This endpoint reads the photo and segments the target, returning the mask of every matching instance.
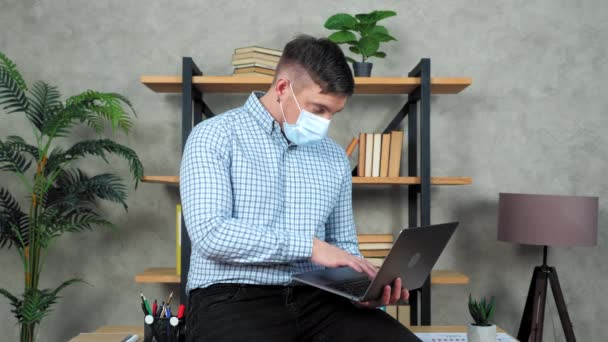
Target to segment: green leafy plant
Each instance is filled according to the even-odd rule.
[[[113,228],[112,223],[105,219],[96,209],[96,200],[105,200],[119,203],[126,210],[127,188],[119,177],[110,173],[103,173],[91,176],[74,166],[74,162],[88,156],[97,156],[108,162],[107,155],[114,154],[127,160],[136,186],[143,176],[143,165],[134,151],[109,139],[100,138],[109,122],[111,129],[129,133],[133,125],[128,112],[135,113],[128,99],[119,94],[87,90],[62,102],[57,88],[41,81],[36,81],[29,90],[14,62],[0,52],[0,106],[8,114],[22,113],[31,125],[34,143],[30,144],[24,138],[14,135],[0,140],[0,170],[14,174],[28,195],[13,196],[7,189],[0,187],[0,247],[15,247],[22,261],[24,274],[24,292],[21,296],[14,295],[5,289],[0,289],[0,293],[8,299],[12,307],[12,311],[21,327],[21,341],[31,342],[35,340],[35,328],[52,310],[52,306],[59,300],[61,291],[71,284],[85,281],[78,279],[69,279],[54,289],[39,289],[39,281],[48,249],[56,239],[65,233],[72,233],[90,230],[97,226]],[[97,133],[98,139],[80,141],[65,150],[55,144],[57,139],[67,137],[72,128],[80,124],[86,124]],[[26,198],[29,210],[23,210],[16,198]]]
[[[492,321],[495,305],[495,299],[496,298],[492,297],[490,303],[487,302],[485,297],[482,297],[479,302],[472,299],[471,293],[469,296],[469,304],[468,302],[469,311],[474,321],[474,325],[479,326],[489,326],[493,325],[490,322]]]
[[[388,42],[397,39],[390,35],[386,27],[377,24],[378,21],[398,15],[393,11],[375,11],[368,13],[352,15],[344,13],[339,13],[328,18],[324,25],[325,29],[338,30],[327,38],[338,44],[347,44],[351,52],[361,55],[362,62],[366,62],[370,57],[386,58],[386,53],[379,50],[381,42]],[[350,62],[356,62],[352,57],[345,57]],[[359,34],[359,39],[355,34]]]

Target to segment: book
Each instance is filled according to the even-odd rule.
[[[386,257],[388,254],[390,250],[391,249],[381,249],[377,250],[360,250],[361,254],[365,257]]]
[[[105,342],[140,341],[139,336],[135,334],[121,333],[80,333],[79,335],[70,340],[70,342]]]
[[[177,204],[176,207],[176,271],[177,275],[181,275],[181,221],[181,215],[182,217],[181,209],[182,209],[180,204]]]
[[[404,325],[409,327],[410,325],[410,306],[408,305],[396,305],[397,309],[397,317],[398,321]]]
[[[388,177],[389,161],[390,143],[390,139],[391,135],[389,134],[383,134],[382,137],[381,160],[380,158],[380,177]]]
[[[244,59],[233,61],[232,60],[232,65],[238,68],[243,68],[248,67],[255,66],[276,70],[277,64],[272,62],[257,59],[251,58],[246,58],[248,59]]]
[[[375,266],[377,267],[381,267],[385,259],[380,257],[366,257],[365,259]]]
[[[362,177],[366,176],[365,175],[365,165],[366,143],[366,134],[364,133],[360,133],[359,138],[359,154],[358,159],[357,176]]]
[[[387,249],[391,249],[393,245],[392,243],[360,243],[359,245],[359,249],[362,250],[376,250]]]
[[[372,156],[372,177],[379,177],[380,175],[380,161],[381,157],[382,139],[382,134],[380,133],[374,133],[373,136],[374,142]]]
[[[347,157],[350,157],[355,149],[359,142],[359,139],[357,138],[353,138],[350,143],[346,149],[346,153]]]
[[[254,73],[258,73],[266,75],[274,76],[276,72],[275,71],[275,70],[259,67],[249,67],[245,68],[241,68],[235,69],[234,74]]]
[[[367,177],[371,177],[372,175],[372,162],[374,143],[373,133],[366,133],[366,142],[365,163],[365,172],[364,176]]]
[[[233,62],[235,60],[250,58],[255,58],[275,63],[278,63],[280,59],[280,56],[271,55],[255,51],[250,51],[252,52],[237,53],[233,54],[232,58]]]
[[[391,243],[395,240],[394,239],[392,234],[359,234],[358,236],[357,234],[358,242],[361,243]]]
[[[403,131],[392,131],[390,140],[391,142],[390,146],[389,159],[389,164],[388,177],[399,177],[400,173],[400,168],[402,151],[403,137]]]
[[[274,49],[261,47],[259,46],[249,46],[247,47],[236,48],[234,51],[235,55],[236,54],[251,52],[256,52],[277,56],[281,56],[283,51]]]
[[[253,76],[268,77],[272,77],[271,75],[263,74],[255,72],[248,72],[246,73],[237,73],[233,74],[234,77],[249,76]]]

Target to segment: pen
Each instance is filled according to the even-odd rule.
[[[173,291],[172,291],[169,296],[169,298],[167,302],[167,306],[170,305],[172,299],[173,293]]]
[[[153,316],[156,315],[157,309],[157,300],[155,299],[153,304],[152,307],[152,311],[151,313]]]
[[[170,318],[171,316],[171,311],[170,306],[167,306],[166,311],[166,318]]]
[[[159,318],[160,316],[161,318],[162,312],[164,309],[164,304],[165,306],[164,300],[161,305],[161,306],[158,307],[158,310],[156,314]]]
[[[141,303],[141,306],[143,313],[144,311],[144,315],[148,315],[148,311],[147,313],[144,303]]]
[[[144,293],[140,293],[140,295],[147,311],[147,313],[152,314],[152,313],[151,309],[147,300],[143,294]]]

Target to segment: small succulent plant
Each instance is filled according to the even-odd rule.
[[[492,320],[495,306],[495,299],[493,296],[488,304],[485,297],[482,297],[479,302],[474,300],[470,293],[469,298],[469,304],[468,302],[469,311],[475,323],[472,325],[481,326],[489,326],[493,325],[489,322]]]

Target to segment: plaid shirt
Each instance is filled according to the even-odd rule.
[[[350,165],[343,148],[328,138],[314,145],[300,146],[288,143],[278,124],[257,98],[264,94],[254,91],[243,106],[206,120],[195,127],[188,138],[181,165],[180,176],[180,192],[186,226],[192,245],[187,291],[219,283],[282,285],[290,283],[293,274],[322,268],[311,262],[312,242],[314,236],[360,257],[352,209],[352,185]]]

